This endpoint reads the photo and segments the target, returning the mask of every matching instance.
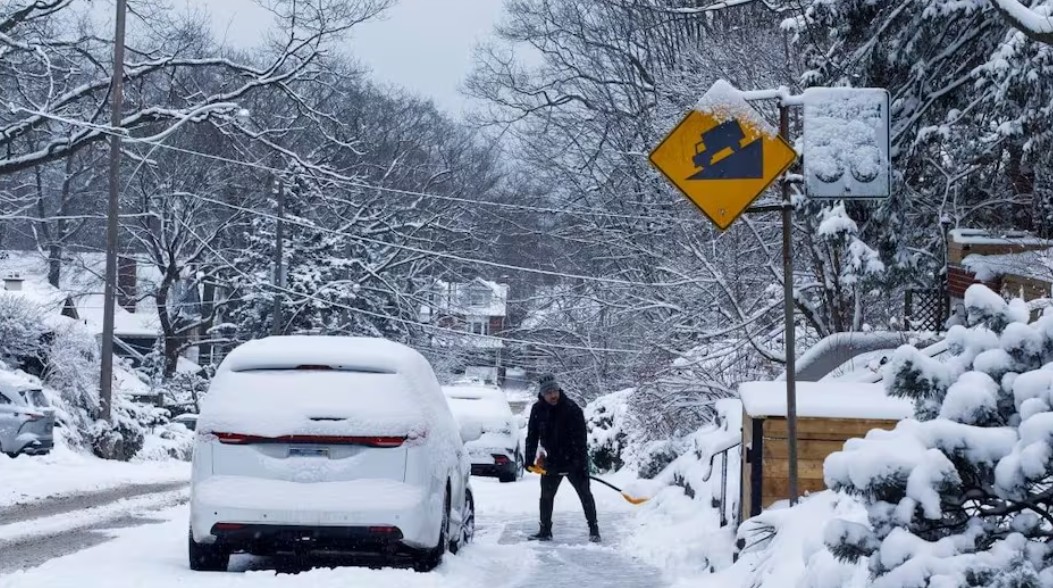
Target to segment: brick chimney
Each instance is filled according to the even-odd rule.
[[[137,263],[135,259],[130,257],[118,257],[117,272],[117,304],[129,312],[136,312],[137,285]]]

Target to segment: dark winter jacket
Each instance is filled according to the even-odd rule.
[[[539,394],[538,401],[533,405],[529,418],[525,459],[528,464],[532,463],[537,452],[539,442],[546,452],[545,469],[552,473],[585,472],[588,468],[587,441],[587,429],[582,409],[561,391],[559,402],[555,406],[549,405]]]

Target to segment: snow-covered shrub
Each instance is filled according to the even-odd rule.
[[[0,361],[6,362],[14,366],[27,359],[40,359],[46,350],[45,337],[47,330],[44,324],[44,314],[41,308],[24,298],[9,294],[0,294]]]
[[[860,498],[867,506],[869,525],[852,522],[834,524],[826,531],[830,552],[846,561],[868,556],[873,586],[917,587],[928,586],[1036,586],[1053,584],[1053,549],[1050,544],[1053,504],[1053,365],[1053,315],[1048,314],[1032,324],[1018,301],[1007,303],[979,284],[971,286],[965,297],[969,328],[957,328],[949,335],[948,358],[939,363],[908,347],[898,350],[886,380],[890,393],[915,400],[918,420],[903,421],[892,431],[873,430],[863,439],[853,439],[826,460],[824,471],[827,486]]]
[[[646,445],[638,458],[638,476],[643,479],[653,479],[681,455],[677,443],[672,440],[652,441]]]
[[[631,388],[596,398],[587,404],[584,411],[588,433],[589,458],[594,467],[601,472],[617,471],[625,465],[626,457],[625,453],[629,445],[630,437],[628,429],[629,420],[627,415],[629,399],[634,392]]]
[[[98,380],[99,368],[98,343],[86,327],[74,321],[70,321],[54,328],[51,343],[47,352],[47,361],[43,379],[47,385],[57,391],[64,406],[68,440],[76,446],[84,445],[84,435],[92,426],[99,409]]]

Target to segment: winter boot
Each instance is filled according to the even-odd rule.
[[[538,532],[532,535],[528,536],[528,540],[533,541],[552,541],[552,536],[551,529],[547,527],[541,526]]]
[[[598,529],[598,525],[594,524],[589,526],[589,541],[593,543],[600,543],[602,540]]]

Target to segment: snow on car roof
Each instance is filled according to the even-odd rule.
[[[440,433],[441,443],[452,443],[457,434],[449,409],[430,365],[421,354],[407,346],[385,339],[323,336],[277,336],[250,341],[233,350],[220,365],[203,405],[199,429],[206,432],[238,427],[236,432],[273,436],[289,434],[323,434],[352,429],[359,433],[400,435],[425,428]],[[343,421],[317,421],[311,417],[340,417]],[[303,366],[318,366],[332,369],[296,369]]]
[[[910,417],[914,414],[912,402],[906,399],[888,396],[882,384],[832,381],[828,382],[797,382],[797,416],[802,417],[847,418],[896,420]],[[739,392],[746,414],[752,417],[777,416],[786,417],[786,383],[782,381],[770,382],[748,382],[740,384]]]
[[[218,370],[225,371],[246,371],[262,369],[291,369],[304,365],[323,365],[340,370],[380,373],[404,373],[419,369],[426,360],[415,350],[399,343],[379,338],[295,335],[291,336],[275,336],[249,341],[236,348],[224,360]]]
[[[203,403],[198,428],[205,432],[232,432],[272,437],[297,434],[326,435],[402,435],[425,430],[429,420],[406,378],[402,375],[320,370],[261,369],[217,374]]]

